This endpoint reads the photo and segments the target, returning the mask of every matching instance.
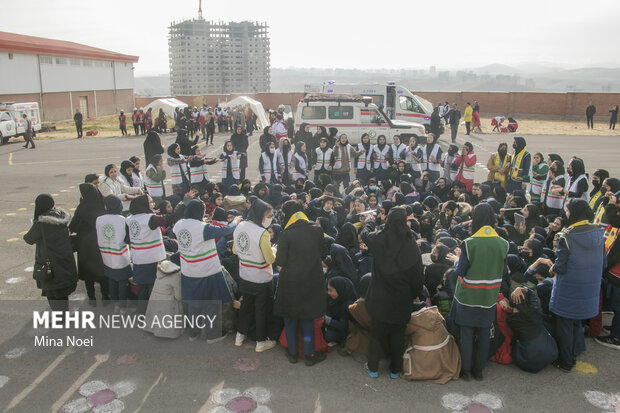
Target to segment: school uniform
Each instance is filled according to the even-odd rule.
[[[223,151],[219,158],[224,160],[221,167],[221,176],[223,184],[227,188],[234,184],[238,184],[240,179],[240,175],[241,171],[240,167],[241,163],[241,159],[238,159],[238,155],[241,155],[237,151],[233,151],[229,154]]]
[[[98,217],[96,221],[97,242],[104,266],[104,274],[108,279],[108,290],[111,301],[118,301],[121,306],[125,306],[127,297],[128,285],[128,281],[132,274],[132,270],[130,264],[130,258],[129,247],[125,242],[127,234],[127,221],[125,217],[119,214],[107,214]]]
[[[273,155],[267,152],[262,152],[259,159],[259,172],[262,179],[266,182],[270,184],[274,184],[278,183],[281,177],[279,171],[278,154],[274,151]]]
[[[368,182],[372,175],[373,169],[373,161],[372,156],[374,152],[374,145],[369,144],[369,148],[365,152],[358,155],[355,162],[356,174],[356,179],[360,181],[363,186],[366,186]],[[360,142],[357,147],[357,151],[358,153],[365,149],[364,145]]]
[[[160,324],[164,317],[169,317],[173,318],[184,314],[181,294],[181,274],[179,266],[170,261],[164,260],[159,266],[145,316],[146,321],[144,330],[153,334],[155,337],[176,339],[183,334],[184,329],[175,325],[171,327],[165,327]],[[156,318],[160,323],[153,323]]]
[[[391,157],[391,150],[390,146],[386,144],[383,148],[380,148],[378,144],[374,146],[374,155],[376,156],[373,163],[374,171],[375,176],[378,181],[383,181],[388,178],[389,160]]]
[[[331,171],[327,168],[331,167],[332,158],[333,150],[327,147],[323,151],[320,147],[315,149],[314,179],[314,183],[318,186],[318,179],[321,174],[331,175]]]

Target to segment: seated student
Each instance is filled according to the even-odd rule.
[[[344,342],[347,337],[349,323],[347,313],[349,305],[353,304],[357,298],[357,294],[352,282],[348,278],[338,276],[329,279],[327,289],[328,299],[326,315],[323,324],[323,332],[325,340],[331,345]]]
[[[310,210],[312,218],[324,217],[328,219],[331,226],[336,227],[338,223],[338,218],[336,212],[333,210],[334,202],[333,198],[329,197],[326,195],[322,195],[321,197],[311,200],[308,204],[308,209]],[[322,208],[317,206],[317,204],[322,201]]]
[[[357,285],[359,281],[359,275],[346,248],[336,243],[331,243],[328,250],[329,254],[325,261],[329,270],[326,274],[326,278],[332,278],[338,276],[342,276],[347,278],[355,285]]]
[[[508,316],[507,321],[514,334],[513,351],[513,358],[518,367],[526,371],[536,373],[552,363],[558,356],[558,350],[556,342],[543,325],[543,317],[540,304],[533,290],[528,288],[518,287],[512,292],[510,303],[513,312]]]
[[[158,264],[156,279],[153,287],[145,316],[146,322],[146,326],[143,330],[153,334],[157,337],[168,338],[179,338],[183,333],[183,328],[168,327],[164,327],[159,323],[154,323],[155,318],[161,321],[164,316],[169,317],[173,317],[183,315],[183,307],[181,293],[181,276],[179,258],[178,254],[174,254],[169,260],[165,260]]]
[[[430,296],[433,297],[437,292],[437,288],[443,281],[444,275],[447,270],[452,267],[452,263],[445,258],[451,251],[447,246],[441,245],[436,245],[433,249],[431,253],[432,264],[425,266],[424,271],[424,284],[428,291]]]

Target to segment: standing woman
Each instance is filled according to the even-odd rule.
[[[568,205],[566,214],[567,218],[566,229],[559,234],[555,264],[549,260],[543,263],[551,266],[550,274],[555,276],[549,307],[555,321],[555,337],[558,345],[559,357],[554,366],[566,372],[570,371],[575,364],[577,356],[586,349],[581,320],[589,319],[598,315],[602,273],[605,260],[604,237],[604,229],[592,223],[594,216],[587,202],[582,199],[572,199]]]
[[[291,144],[289,138],[283,137],[278,144],[282,162],[280,169],[282,180],[283,185],[286,187],[290,185],[294,182],[293,176],[295,160],[294,162],[294,152],[292,149]]]
[[[126,123],[126,115],[125,115],[123,110],[120,111],[119,120],[119,127],[123,136],[127,136]]]
[[[150,159],[148,166],[145,172],[144,181],[145,190],[157,204],[161,203],[165,195],[165,188],[164,181],[166,178],[166,172],[163,167],[163,159],[161,155],[157,154]]]
[[[293,178],[295,182],[299,179],[307,180],[309,173],[309,167],[308,158],[306,154],[306,146],[304,142],[297,142],[295,145],[295,168],[293,174]]]
[[[53,198],[47,194],[41,194],[35,199],[34,219],[31,228],[23,237],[24,241],[30,245],[36,244],[33,278],[41,291],[41,295],[47,298],[51,309],[55,311],[69,311],[68,297],[77,287],[78,277],[68,229],[70,215],[60,208],[55,208]]]
[[[320,138],[319,146],[315,149],[314,160],[315,158],[314,173],[314,184],[319,186],[319,176],[323,174],[330,176],[332,168],[331,162],[333,150],[328,147],[328,142],[326,138]]]
[[[281,182],[281,178],[279,172],[279,167],[280,163],[278,154],[276,152],[275,145],[273,142],[269,142],[266,149],[262,152],[259,161],[259,171],[262,181],[270,185],[275,184]]]
[[[233,235],[234,241],[233,252],[239,256],[239,291],[243,298],[239,312],[238,329],[235,341],[235,346],[241,346],[248,334],[251,325],[255,322],[256,330],[256,352],[262,352],[275,347],[277,343],[272,339],[275,337],[268,337],[269,302],[273,294],[273,270],[272,265],[275,260],[275,255],[272,249],[270,235],[267,229],[271,225],[273,216],[272,206],[259,199],[255,199],[249,211],[248,220],[241,222],[235,230]]]
[[[166,217],[153,214],[154,203],[150,195],[142,195],[132,200],[130,207],[131,216],[127,220],[133,266],[133,280],[138,286],[138,314],[145,314],[148,302],[156,277],[158,262],[166,258],[165,248],[163,242],[161,228],[167,226]]]
[[[361,137],[361,142],[358,144],[357,149],[358,155],[355,162],[355,171],[356,179],[364,186],[368,185],[368,180],[371,178],[373,169],[372,158],[374,150],[374,146],[370,142],[370,138],[368,133],[363,133]]]
[[[325,353],[315,351],[314,320],[323,317],[326,310],[325,287],[325,280],[322,267],[324,237],[322,229],[311,222],[303,212],[302,204],[297,201],[289,200],[282,207],[284,218],[282,222],[284,229],[280,235],[277,249],[275,265],[281,267],[275,295],[274,314],[284,318],[286,336],[288,347],[286,354],[290,363],[297,363],[298,341],[298,326],[303,338],[302,347],[306,365],[311,366],[322,361],[326,358]],[[300,239],[304,241],[304,248],[299,248]]]
[[[375,233],[375,222],[371,220],[367,222],[361,234],[361,238],[374,258],[373,263],[371,283],[366,299],[367,310],[372,319],[370,330],[371,337],[369,345],[367,372],[371,378],[378,378],[379,361],[382,353],[382,342],[388,339],[391,356],[390,378],[398,378],[402,368],[403,355],[405,348],[405,328],[410,319],[413,303],[416,297],[422,297],[423,285],[423,271],[421,255],[415,236],[408,226],[406,209],[401,208],[393,208],[388,212],[385,228]]]
[[[154,155],[159,154],[164,154],[164,149],[162,145],[161,140],[157,132],[153,130],[150,130],[147,135],[144,141],[143,146],[145,154],[145,160],[150,161]],[[136,135],[138,134],[136,131]]]
[[[178,240],[181,264],[181,288],[183,301],[187,303],[189,316],[193,318],[206,314],[205,300],[218,300],[223,304],[231,302],[233,298],[225,278],[222,272],[222,267],[216,249],[216,239],[232,234],[241,217],[236,217],[231,224],[221,227],[203,222],[205,209],[202,201],[195,199],[189,202],[184,213],[184,218],[178,221],[173,228]],[[192,326],[190,330],[190,341],[197,339],[200,334],[199,326]],[[219,339],[222,334],[218,334],[214,339]]]
[[[248,137],[244,131],[243,132],[242,126],[237,126],[235,132],[231,136],[230,141],[232,144],[234,150],[238,153],[243,155],[240,164],[240,180],[244,180],[247,166],[247,151],[249,143],[248,142]]]
[[[105,214],[100,216],[96,220],[96,228],[98,245],[104,265],[103,272],[108,282],[108,289],[110,298],[114,303],[114,312],[126,312],[126,301],[128,289],[128,279],[132,276],[132,272],[130,264],[129,248],[126,243],[127,229],[127,224],[126,219],[122,214],[122,207],[120,199],[114,195],[110,195],[104,199],[105,210]]]
[[[77,248],[78,268],[79,278],[84,280],[89,300],[90,306],[96,306],[95,286],[95,282],[99,283],[101,290],[104,306],[109,299],[108,294],[108,286],[107,279],[104,274],[104,267],[97,241],[96,221],[98,217],[104,214],[104,207],[101,195],[95,186],[89,183],[79,184],[81,199],[69,226],[70,231],[77,234]]]
[[[240,166],[244,156],[235,150],[231,141],[226,141],[223,148],[223,151],[219,158],[222,162],[221,174],[222,182],[225,188],[228,188],[232,185],[238,184],[240,180]]]
[[[121,162],[120,171],[118,177],[119,181],[124,185],[131,188],[140,188],[140,180],[134,181],[134,165],[130,160],[125,160]],[[127,199],[122,202],[123,207],[123,211],[127,212],[129,210],[129,206],[131,199]]]
[[[460,347],[462,362],[461,377],[466,381],[470,381],[472,376],[479,381],[483,379],[482,372],[488,359],[490,343],[490,330],[496,316],[496,306],[504,273],[506,272],[506,259],[509,246],[508,242],[499,236],[494,229],[495,219],[493,208],[488,203],[480,203],[473,209],[471,229],[472,235],[461,244],[461,252],[455,272],[458,277],[451,311],[456,324],[460,327]],[[476,366],[472,367],[474,334],[478,336],[476,359]],[[509,296],[509,291],[505,291],[505,296]],[[449,254],[448,258],[457,259]]]
[[[377,139],[377,143],[374,147],[373,161],[375,178],[379,181],[385,181],[388,177],[388,170],[390,162],[391,156],[391,150],[390,146],[386,144],[386,137],[383,135],[379,135]]]
[[[187,158],[181,154],[181,149],[178,143],[173,143],[168,147],[167,152],[168,156],[167,163],[170,168],[170,176],[173,194],[178,196],[182,200],[184,196],[189,190],[189,175],[188,162],[193,159]]]

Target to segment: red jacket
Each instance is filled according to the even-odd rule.
[[[476,155],[472,152],[465,156],[461,155],[455,159],[454,164],[458,167],[458,171],[457,175],[455,179],[465,184],[467,192],[471,191],[474,181],[474,176],[473,169],[475,166],[477,159]]]

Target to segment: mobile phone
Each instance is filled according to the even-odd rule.
[[[515,225],[520,227],[521,223],[525,224],[525,217],[522,215],[518,213],[514,213],[514,217]]]

